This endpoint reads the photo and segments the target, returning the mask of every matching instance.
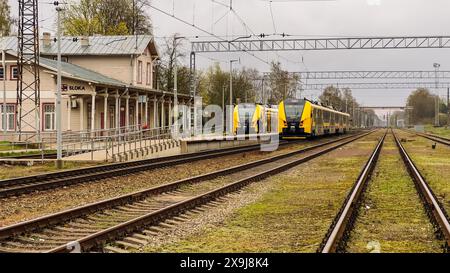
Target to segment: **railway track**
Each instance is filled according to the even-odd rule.
[[[355,223],[364,193],[370,180],[378,160],[386,135],[384,135],[377,145],[343,204],[339,212],[336,216],[332,224],[320,246],[318,252],[326,253],[341,252],[345,252],[348,239]],[[402,144],[393,131],[391,131],[395,140],[396,145],[399,151],[408,172],[409,173],[429,219],[435,228],[438,239],[444,239],[445,243],[444,247],[445,251],[449,251],[450,241],[450,225],[448,215],[443,207],[438,201],[432,190],[413,162]]]
[[[442,144],[449,146],[450,146],[450,139],[443,137],[426,133],[421,133],[405,129],[403,131],[410,133],[415,134],[419,136],[423,137],[436,142]]]
[[[259,150],[261,145],[257,144],[249,146],[228,148],[217,150],[199,152],[166,157],[111,164],[59,172],[15,178],[6,180],[0,180],[0,198],[2,198],[62,187],[82,183],[94,182],[102,179],[123,176],[144,171],[152,170],[165,167],[178,165],[191,162],[224,156]],[[299,141],[281,141],[279,146],[285,146],[299,143]],[[345,139],[353,136],[347,136],[340,139]]]
[[[177,181],[167,184],[65,211],[6,227],[0,229],[0,251],[7,252],[70,252],[74,248],[81,251],[109,251],[102,248],[106,242],[121,240],[123,247],[136,247],[143,244],[156,229],[153,227],[172,217],[179,217],[185,212],[214,201],[251,183],[283,171],[327,153],[370,134],[369,132],[309,147],[296,151],[202,175]],[[146,234],[134,233],[140,231]]]

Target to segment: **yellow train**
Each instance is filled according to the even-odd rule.
[[[244,103],[235,106],[233,116],[233,131],[235,135],[240,134],[255,134],[276,132],[276,128],[272,128],[273,123],[272,119],[277,117],[276,113],[278,112],[277,110],[265,105],[248,103]],[[276,119],[275,123],[279,122]]]
[[[346,133],[349,129],[350,114],[337,111],[330,108],[319,105],[305,99],[301,100],[290,99],[281,102],[278,107],[279,115],[278,113],[279,120],[278,129],[279,133],[282,138],[309,137],[331,134],[342,133]]]
[[[249,103],[242,103],[244,104],[239,104],[234,107],[233,120],[233,130],[234,134],[254,134],[259,133],[262,122],[262,118],[264,109],[262,105]]]

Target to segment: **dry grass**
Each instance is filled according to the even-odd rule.
[[[426,125],[425,128],[426,132],[427,132],[440,136],[449,138],[450,136],[450,129],[445,127],[435,127],[431,125]]]
[[[401,137],[409,140],[404,146],[420,171],[425,178],[443,206],[450,213],[450,185],[449,181],[450,173],[450,147],[443,144],[437,143],[436,149],[432,149],[432,145],[434,142],[425,138],[408,133],[402,132],[398,132]]]
[[[375,171],[367,190],[364,201],[360,209],[360,213],[347,248],[347,252],[369,252],[375,250],[370,245],[378,244],[377,251],[392,253],[419,253],[442,252],[439,242],[435,240],[432,226],[426,215],[412,180],[410,179],[392,136],[389,135],[386,140]]]
[[[3,226],[78,206],[133,192],[176,180],[194,176],[221,169],[253,161],[275,155],[295,150],[308,145],[316,144],[316,142],[305,142],[280,149],[272,153],[252,152],[237,155],[233,155],[194,162],[176,166],[153,170],[121,177],[100,180],[93,183],[87,183],[75,185],[43,192],[38,192],[17,197],[5,198],[0,200],[0,226]],[[2,174],[10,176],[16,174],[17,176],[30,175],[32,172],[37,173],[49,171],[54,166],[41,166],[25,167],[13,166],[11,169],[5,168]]]
[[[269,191],[254,202],[234,211],[227,219],[213,224],[205,224],[204,228],[187,237],[161,245],[146,247],[145,252],[314,252],[317,248],[351,187],[376,143],[377,134],[346,146],[340,149],[261,182],[267,184]]]

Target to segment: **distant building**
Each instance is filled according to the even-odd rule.
[[[397,128],[405,128],[405,120],[403,119],[398,119],[397,122]]]
[[[151,128],[169,125],[169,120],[173,102],[173,93],[156,89],[156,60],[160,57],[152,36],[140,35],[138,36],[104,36],[82,37],[75,41],[72,37],[61,37],[62,61],[62,93],[63,97],[62,108],[62,131],[85,131],[114,129],[120,127]],[[40,46],[40,84],[41,96],[40,111],[41,121],[40,130],[45,134],[52,134],[55,129],[55,103],[57,64],[56,60],[57,50],[56,44],[47,32],[43,34]],[[1,128],[6,127],[12,139],[17,123],[16,116],[17,52],[17,37],[2,37],[0,41],[0,51],[7,50],[6,68],[0,67],[0,81],[6,81],[7,104],[6,109],[0,108],[2,115],[6,113],[6,125],[0,120]],[[190,103],[190,98],[186,95],[179,94],[179,104]],[[0,99],[3,91],[0,84]]]

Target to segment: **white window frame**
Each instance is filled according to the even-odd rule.
[[[18,80],[18,66],[16,65],[12,65],[10,68],[10,80]],[[16,72],[17,76],[15,77],[14,77],[14,70],[17,70],[17,74]]]
[[[152,64],[151,62],[147,62],[146,75],[146,85],[151,85],[152,81],[151,76],[152,78]]]
[[[6,107],[6,130],[9,131],[15,131],[16,121],[16,112],[15,114],[16,108],[15,110],[16,106],[15,104],[7,104]],[[0,108],[1,116],[0,114],[1,119],[0,123],[2,124],[1,129],[2,130],[4,130],[3,117],[4,117],[3,104],[2,105],[1,103]]]
[[[42,105],[43,113],[43,131],[54,131],[56,130],[55,121],[56,116],[55,115],[55,104],[53,103],[45,103]],[[50,116],[50,126],[47,126],[47,116]],[[50,107],[54,108],[50,111],[45,107]]]
[[[138,84],[142,84],[142,80],[143,66],[142,68],[143,63],[142,61],[138,61],[137,70],[137,82]]]

